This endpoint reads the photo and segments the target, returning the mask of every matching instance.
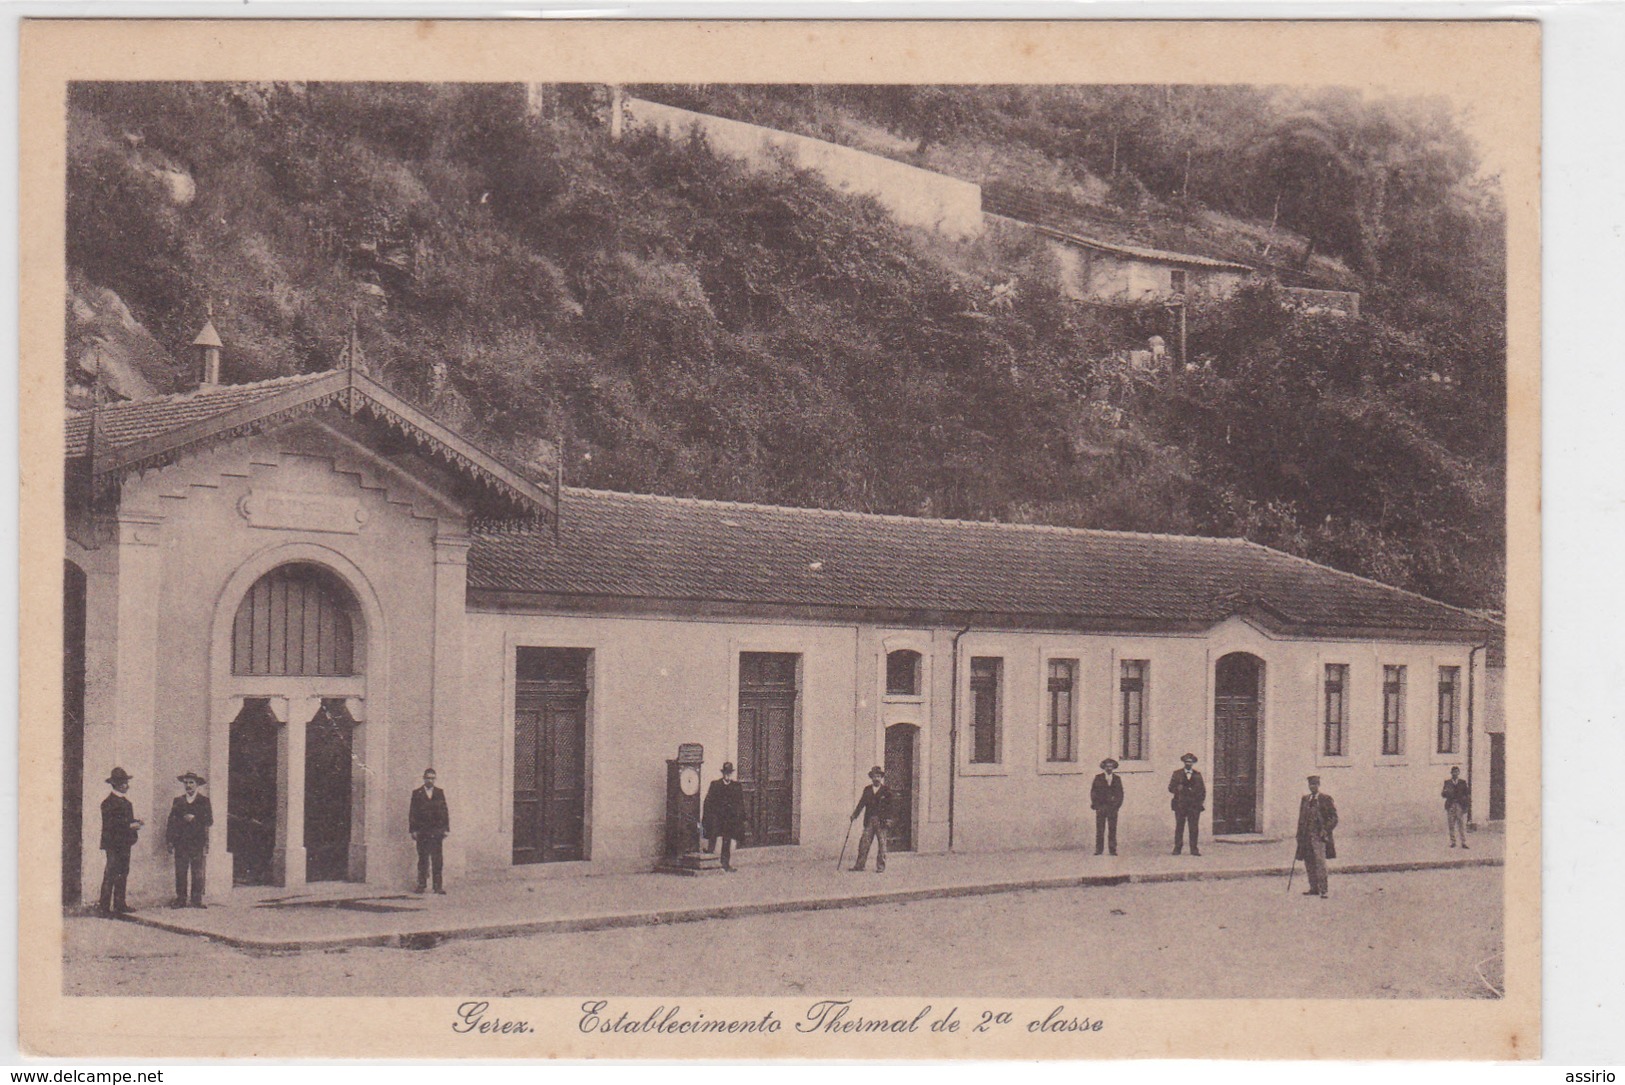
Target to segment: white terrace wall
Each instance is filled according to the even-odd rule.
[[[983,229],[980,186],[841,145],[772,129],[629,97],[623,101],[627,125],[656,131],[676,141],[698,130],[716,152],[762,168],[774,165],[782,154],[796,167],[817,173],[834,190],[872,196],[902,224],[929,229],[958,239],[979,236]]]

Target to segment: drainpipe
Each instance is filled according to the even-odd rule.
[[[959,655],[958,650],[961,638],[971,630],[970,622],[955,634],[952,643],[952,679],[950,701],[950,756],[948,810],[948,851],[953,852],[955,832],[955,804],[957,769],[957,746],[959,731],[958,699],[959,679]]]
[[[1470,796],[1474,796],[1473,785],[1474,756],[1475,680],[1476,675],[1474,661],[1475,654],[1482,650],[1487,652],[1488,642],[1471,647],[1469,655],[1469,681],[1467,707],[1467,778]],[[1476,831],[1477,826],[1476,818],[1469,816],[1468,829]]]

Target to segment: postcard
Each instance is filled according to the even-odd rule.
[[[50,20],[22,25],[22,1049],[37,1056],[189,1058],[1531,1058],[1539,1056],[1539,25],[1531,22],[863,22]]]

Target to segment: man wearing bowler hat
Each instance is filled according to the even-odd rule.
[[[872,842],[877,845],[875,873],[883,873],[886,868],[887,846],[887,833],[892,815],[893,793],[885,783],[886,772],[878,764],[869,771],[870,784],[864,789],[850,819],[855,821],[862,813],[864,820],[859,849],[852,871],[863,871],[866,867],[869,850]]]
[[[731,862],[732,844],[742,838],[744,819],[743,786],[734,778],[735,766],[730,762],[723,762],[720,778],[709,785],[704,801],[702,815],[702,830],[707,840],[706,849],[709,854],[721,839],[721,863],[723,871],[734,872]]]
[[[1311,774],[1307,779],[1309,793],[1301,798],[1297,830],[1297,859],[1305,863],[1310,887],[1304,895],[1316,895],[1326,899],[1329,892],[1326,859],[1336,857],[1333,832],[1338,822],[1338,815],[1331,796],[1320,792],[1320,776]]]
[[[1124,800],[1123,781],[1115,774],[1119,764],[1115,759],[1107,758],[1100,762],[1101,773],[1096,774],[1091,786],[1090,805],[1095,812],[1096,834],[1094,855],[1102,855],[1103,844],[1109,843],[1110,855],[1117,856],[1117,823],[1119,810]]]
[[[1199,818],[1205,807],[1206,790],[1203,778],[1194,768],[1198,759],[1193,753],[1186,753],[1181,758],[1183,768],[1174,772],[1170,779],[1168,790],[1172,797],[1171,804],[1176,820],[1174,855],[1182,854],[1185,834],[1188,826],[1191,856],[1200,856],[1199,843]]]
[[[99,846],[107,855],[97,912],[102,916],[123,915],[135,910],[127,905],[126,896],[131,850],[144,823],[135,817],[133,806],[126,796],[132,777],[121,767],[115,767],[106,781],[113,790],[101,803],[102,826]]]
[[[170,907],[178,908],[187,906],[204,908],[206,854],[209,846],[209,835],[213,820],[210,799],[197,790],[207,781],[198,774],[189,771],[176,778],[183,784],[184,794],[173,800],[166,828],[166,844],[173,853],[175,868],[175,896]]]

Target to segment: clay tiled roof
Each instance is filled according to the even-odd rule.
[[[518,471],[400,397],[359,369],[349,368],[273,379],[257,383],[203,387],[188,393],[127,401],[69,415],[65,429],[65,456],[73,472],[90,483],[82,498],[94,502],[128,474],[166,465],[186,456],[254,432],[262,432],[325,409],[360,417],[410,442],[418,451],[449,468],[469,484],[469,510],[475,525],[502,530],[531,530],[556,516],[556,494],[549,482]]]
[[[313,382],[329,374],[315,373],[273,379],[251,384],[225,385],[178,394],[110,404],[100,408],[97,440],[103,450],[123,448],[149,438],[195,424]],[[91,416],[87,411],[70,414],[66,422],[66,455],[72,457],[86,455]]]
[[[567,489],[561,502],[560,537],[478,537],[470,555],[469,588],[476,606],[634,607],[680,606],[806,608],[821,612],[929,615],[943,622],[971,617],[1018,626],[1113,631],[1201,629],[1240,613],[1284,633],[1432,638],[1457,641],[1478,638],[1491,624],[1475,614],[1241,540],[1156,535],[883,516]]]

